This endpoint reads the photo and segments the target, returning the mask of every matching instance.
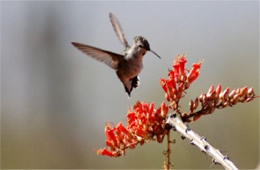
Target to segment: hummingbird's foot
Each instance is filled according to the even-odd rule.
[[[134,88],[138,87],[139,83],[139,79],[137,75],[136,77],[132,78],[131,81],[131,86],[132,84],[131,91],[133,87]]]
[[[137,75],[136,77],[135,77],[131,79],[130,80],[131,84],[130,89],[126,86],[123,87],[125,87],[125,91],[126,91],[129,97],[131,97],[131,90],[132,92],[133,88],[137,88],[139,84],[139,79]]]

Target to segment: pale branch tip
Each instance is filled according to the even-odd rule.
[[[225,169],[236,170],[238,169],[230,159],[229,157],[222,154],[220,150],[215,148],[207,141],[205,137],[201,136],[196,133],[188,126],[182,121],[180,117],[174,115],[177,115],[174,113],[167,117],[166,124],[167,126],[174,127],[173,131],[174,130],[181,134],[181,136],[185,137],[185,138],[189,139],[191,144],[197,147],[203,152],[212,157],[213,163],[222,165]]]

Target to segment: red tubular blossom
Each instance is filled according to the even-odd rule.
[[[138,101],[131,110],[130,108],[127,115],[127,121],[129,123],[125,127],[120,121],[116,126],[112,128],[107,124],[105,128],[105,132],[107,137],[106,144],[107,148],[98,150],[97,153],[103,155],[116,157],[122,155],[127,148],[135,148],[138,143],[142,144],[150,140],[157,140],[152,137],[158,135],[162,137],[162,134],[164,134],[163,124],[165,123],[163,121],[166,117],[168,112],[168,108],[164,102],[161,105],[159,109],[155,109],[154,103],[146,103]]]
[[[228,100],[228,94],[230,90],[231,89],[227,88],[221,93],[220,94],[220,98],[223,102]]]
[[[199,70],[201,66],[201,62],[197,62],[199,63],[194,63],[192,66],[192,68],[188,74],[187,76],[188,78],[188,80],[191,84],[199,75]]]
[[[221,84],[219,84],[216,88],[216,95],[219,95],[221,91]]]
[[[169,101],[171,102],[171,106],[176,109],[177,106],[178,108],[178,102],[183,96],[185,90],[189,88],[191,83],[199,76],[199,70],[201,66],[201,62],[195,63],[193,64],[192,68],[188,73],[184,70],[188,70],[185,66],[187,61],[186,56],[182,55],[178,55],[174,61],[174,63],[172,67],[173,69],[169,71],[168,75],[168,79],[161,79],[160,83],[165,93],[165,98]]]
[[[153,113],[155,108],[154,107],[154,103],[151,103],[149,107],[149,108],[148,112],[151,113]]]
[[[141,106],[143,113],[148,113],[148,104],[146,103],[142,103]]]
[[[170,69],[168,75],[169,79],[174,79],[176,74],[175,75],[175,71],[171,70]]]
[[[171,79],[167,81],[168,88],[174,88],[175,89],[176,88],[176,84],[175,79]]]
[[[208,88],[207,96],[212,96],[212,95],[214,92],[214,85],[211,85],[209,89]]]
[[[179,63],[175,63],[174,65],[173,63],[173,69],[174,73],[176,73],[177,76],[179,74],[179,70],[180,66]]]
[[[166,80],[162,78],[160,81],[161,86],[166,93],[167,91],[167,89]]]
[[[185,64],[187,61],[185,57],[184,56],[179,59],[180,69],[181,74],[184,74],[185,68]]]
[[[108,140],[106,140],[105,144],[106,142],[106,146],[110,147],[113,151],[115,148],[114,144],[110,141]]]
[[[188,82],[191,83],[195,80],[196,80],[199,75],[199,72],[195,72],[195,73],[189,75],[188,78]]]
[[[144,137],[146,134],[146,133],[143,129],[139,128],[141,129],[138,129],[135,131],[136,135],[140,137]]]
[[[250,97],[253,93],[254,96],[254,91],[252,87],[248,89],[247,93]]]
[[[112,157],[115,156],[111,151],[108,151],[105,147],[104,149],[100,149],[95,152],[98,154],[99,154]]]
[[[201,61],[197,63],[194,63],[192,66],[194,72],[198,71],[200,69],[202,62]]]
[[[128,143],[126,147],[128,147],[132,149],[134,149],[136,147],[137,143],[135,142],[131,143]]]
[[[133,112],[129,112],[127,116],[128,120],[128,122],[130,122],[134,121],[137,117],[135,113]]]
[[[126,136],[127,134],[130,138],[131,134],[129,131],[130,130],[128,130],[123,126],[121,122],[116,126],[116,128],[117,130],[125,134]]]
[[[242,95],[246,95],[247,91],[248,91],[248,87],[246,86],[241,89],[241,93]]]
[[[108,124],[105,128],[105,133],[107,137],[107,138],[109,141],[113,141],[116,146],[117,142],[114,132],[114,129],[111,129],[109,125]]]
[[[160,107],[161,111],[162,112],[160,112],[162,117],[166,117],[167,113],[168,115],[168,109],[169,111],[168,105],[167,107],[164,101],[161,105],[161,109]]]

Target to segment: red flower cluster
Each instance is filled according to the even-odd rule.
[[[169,70],[168,79],[163,79],[163,77],[160,81],[162,87],[165,92],[165,98],[172,103],[171,104],[172,109],[176,109],[178,106],[179,99],[183,97],[183,92],[187,89],[188,89],[191,83],[199,76],[199,72],[201,64],[201,62],[195,63],[193,64],[191,69],[189,70],[185,68],[185,64],[187,61],[185,56],[183,55],[179,56],[179,54],[174,61],[174,62],[172,66],[172,70]]]
[[[207,93],[203,93],[198,97],[194,100],[191,100],[189,104],[190,108],[190,113],[188,114],[183,114],[183,117],[182,117],[185,122],[190,122],[192,117],[192,121],[196,121],[198,119],[203,115],[211,114],[215,109],[219,109],[224,108],[228,106],[232,106],[240,102],[248,102],[254,99],[255,98],[255,94],[253,90],[253,88],[249,88],[246,86],[242,88],[237,88],[233,90],[230,93],[230,89],[228,88],[221,92],[221,85],[219,84],[215,90],[213,85],[211,85]],[[199,110],[195,112],[195,111],[199,106],[200,104],[200,110]]]
[[[247,87],[234,89],[233,91],[229,92],[229,88],[227,88],[221,93],[221,85],[217,85],[216,90],[212,84],[207,93],[203,93],[194,100],[189,102],[190,109],[189,113],[180,111],[179,100],[184,96],[185,90],[189,88],[192,82],[198,78],[201,65],[201,62],[195,63],[192,66],[191,70],[186,69],[185,65],[187,61],[184,55],[180,56],[178,55],[174,61],[171,71],[169,69],[168,79],[161,79],[160,82],[165,93],[165,97],[170,103],[169,107],[163,102],[160,107],[161,108],[156,109],[153,103],[138,102],[127,112],[127,126],[124,126],[121,121],[116,125],[112,127],[107,123],[105,127],[106,141],[106,148],[96,150],[97,154],[113,157],[118,157],[125,154],[126,149],[130,148],[133,149],[139,144],[141,145],[150,140],[154,140],[160,143],[162,142],[164,137],[167,133],[165,127],[165,123],[169,108],[180,115],[183,122],[187,123],[199,119],[202,115],[206,115],[212,113],[216,109],[232,106],[240,102],[248,102],[255,98],[253,88],[249,88]]]
[[[97,154],[99,154],[113,157],[117,157],[125,154],[125,150],[129,148],[135,148],[138,143],[142,145],[147,141],[152,140],[156,140],[161,143],[165,134],[164,125],[165,119],[168,113],[168,108],[163,101],[159,109],[155,109],[153,102],[152,104],[138,102],[134,105],[133,109],[129,109],[127,116],[127,127],[123,126],[122,122],[118,123],[115,127],[111,127],[108,123],[105,128],[105,133],[107,137],[106,144],[107,148],[96,150]]]

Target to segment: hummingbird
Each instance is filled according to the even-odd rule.
[[[95,59],[106,64],[113,69],[124,86],[125,91],[130,98],[133,88],[137,88],[139,84],[139,74],[143,68],[143,57],[148,50],[154,54],[159,58],[162,58],[158,54],[151,50],[149,43],[145,37],[141,36],[135,36],[132,45],[130,46],[127,41],[121,26],[115,15],[109,12],[109,17],[112,24],[114,30],[117,36],[125,48],[122,53],[123,54],[119,54],[92,46],[76,42],[71,42],[74,46],[86,54]]]

